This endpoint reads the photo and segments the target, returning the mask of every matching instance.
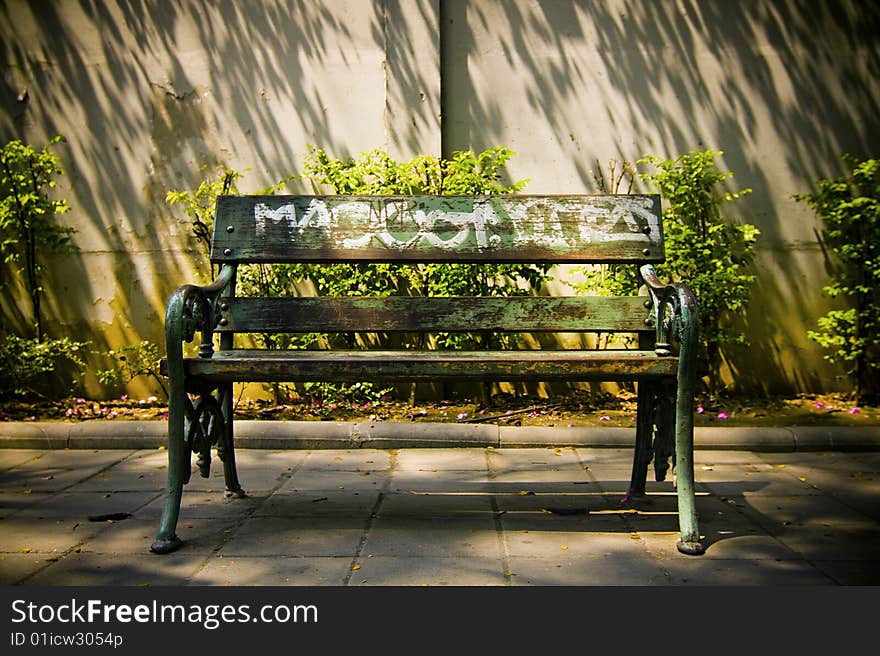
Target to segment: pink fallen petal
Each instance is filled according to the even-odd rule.
[[[700,406],[698,408],[697,406],[696,413],[699,414],[703,414],[705,411],[704,407]]]
[[[718,413],[717,418],[720,419],[724,420],[729,418],[729,414],[723,411]]]
[[[622,498],[620,503],[623,504],[630,502],[632,500],[632,496],[631,492],[627,492],[623,498]]]
[[[814,407],[819,408],[823,408],[827,405],[820,401],[818,401],[814,403]]]
[[[608,416],[601,416],[599,419],[599,421],[610,421],[612,417]]]
[[[469,415],[465,412],[461,412],[463,413],[458,414],[457,418],[460,420],[466,419],[468,416]]]
[[[854,407],[850,410],[850,414],[857,415],[855,414],[860,414],[860,410],[858,407]]]

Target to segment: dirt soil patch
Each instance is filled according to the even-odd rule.
[[[384,398],[380,400],[354,403],[336,403],[303,399],[281,404],[264,401],[239,401],[236,406],[236,417],[242,419],[281,420],[433,422],[483,423],[530,426],[635,426],[636,395],[628,393],[598,395],[578,392],[550,399],[497,394],[488,406],[467,400],[451,400],[411,405],[407,402]],[[857,406],[843,394],[806,394],[793,397],[735,397],[715,399],[697,399],[696,426],[857,426],[880,425],[880,406]],[[0,405],[0,421],[86,421],[163,420],[167,418],[167,406],[154,396],[147,399],[123,399],[101,401],[73,398],[36,403],[8,402]]]

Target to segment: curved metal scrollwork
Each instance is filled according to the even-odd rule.
[[[193,341],[196,332],[203,332],[206,327],[208,318],[210,314],[208,299],[196,287],[191,287],[183,291],[183,302],[181,310],[181,316],[182,336],[184,341],[189,342]]]

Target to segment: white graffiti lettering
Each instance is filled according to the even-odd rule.
[[[554,249],[575,247],[580,244],[608,241],[650,241],[649,234],[659,235],[659,218],[654,212],[651,198],[623,196],[610,203],[539,199],[525,199],[514,202],[497,199],[475,203],[411,207],[407,202],[392,202],[386,205],[377,205],[361,200],[330,202],[323,198],[310,198],[306,204],[289,203],[273,209],[263,202],[254,206],[255,234],[264,238],[270,225],[284,226],[293,242],[302,240],[307,231],[316,230],[337,247],[356,249],[377,245],[396,250],[426,247],[449,251],[460,249],[471,243],[480,250],[501,246],[506,236],[516,246],[531,245]]]

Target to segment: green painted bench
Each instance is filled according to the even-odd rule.
[[[176,533],[183,488],[190,478],[194,453],[202,476],[207,476],[213,446],[223,463],[227,495],[244,496],[235,466],[232,390],[233,382],[368,381],[636,381],[639,394],[630,495],[644,495],[648,467],[653,460],[656,480],[664,480],[672,461],[677,491],[681,553],[702,554],[695,507],[693,464],[693,400],[696,377],[697,308],[695,298],[684,284],[661,284],[652,267],[665,259],[659,197],[638,195],[518,196],[222,196],[217,201],[211,261],[221,269],[212,285],[180,287],[169,300],[165,322],[167,354],[162,367],[170,382],[168,433],[169,468],[165,503],[153,552],[168,553],[182,545]],[[342,262],[593,263],[628,263],[637,267],[647,293],[636,297],[522,297],[244,298],[235,296],[237,267],[242,263]],[[236,333],[377,332],[618,332],[638,334],[637,349],[499,350],[458,351],[424,350],[267,350],[235,348]],[[184,358],[183,342],[191,342],[199,334],[198,355]]]

